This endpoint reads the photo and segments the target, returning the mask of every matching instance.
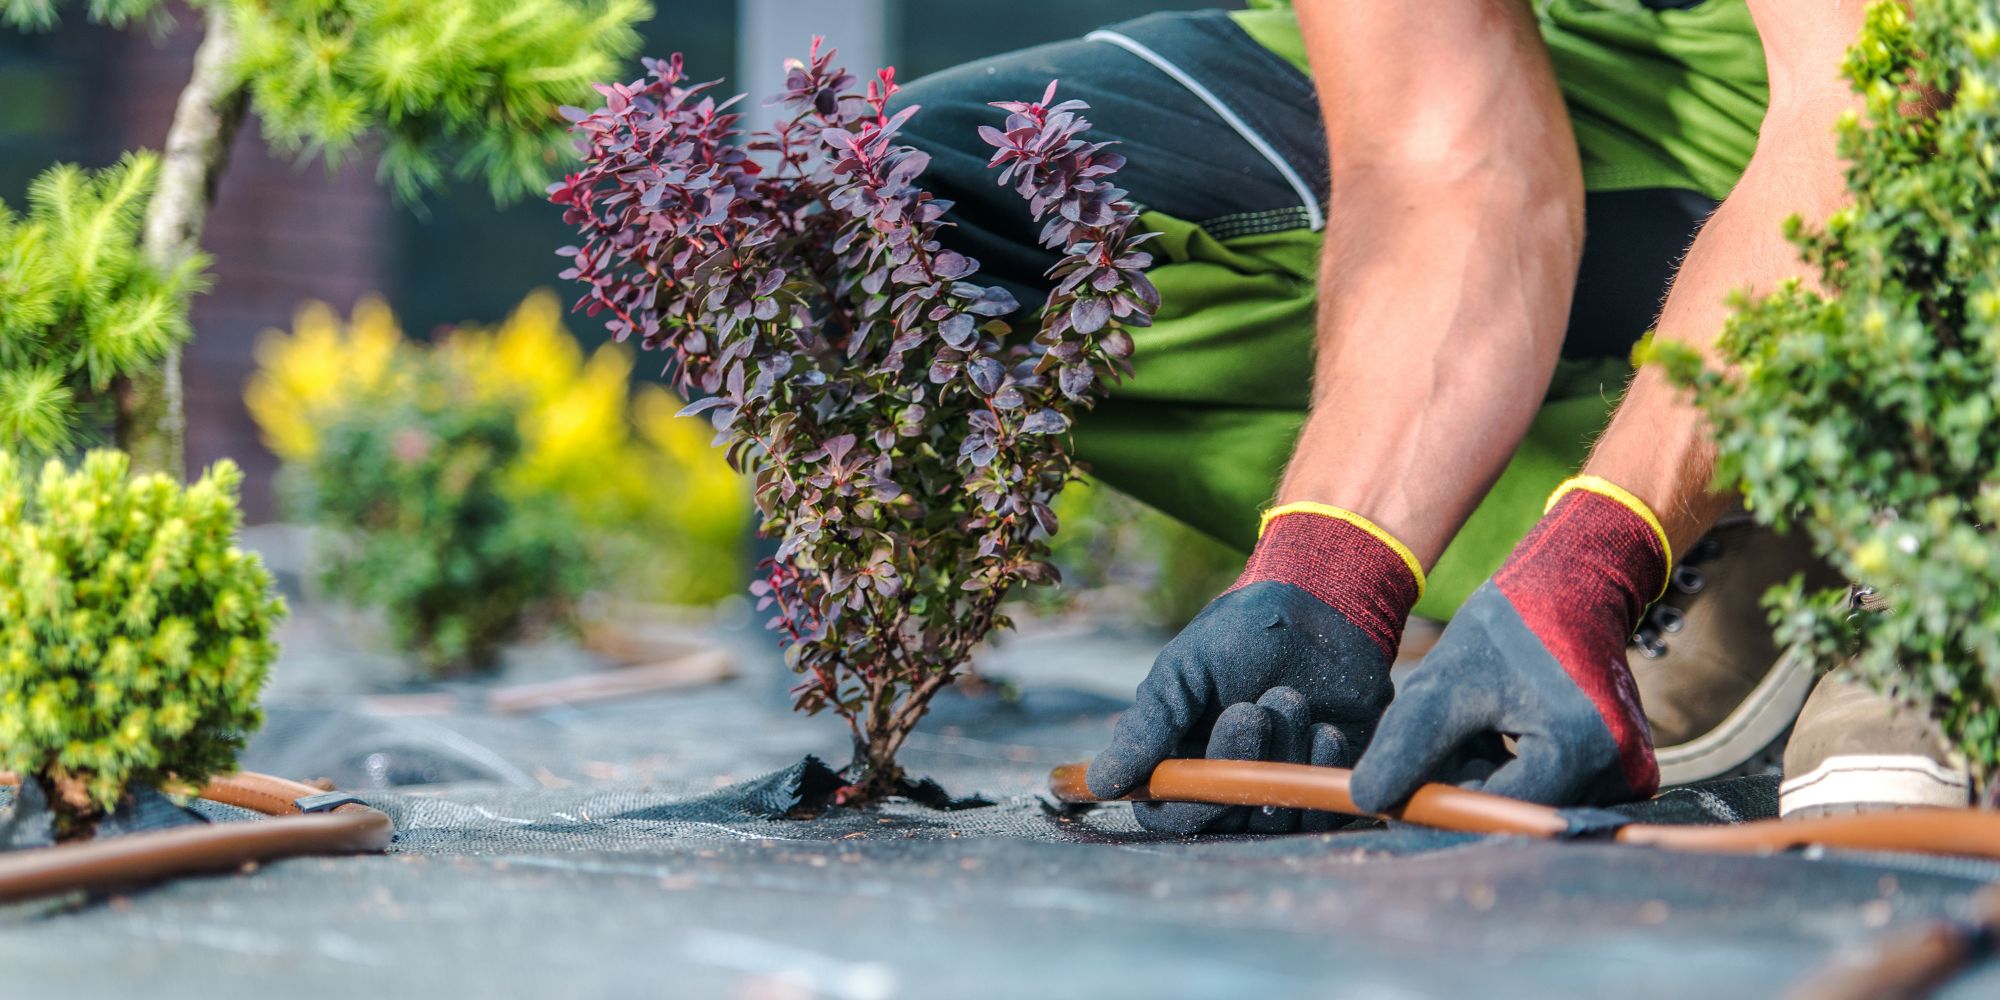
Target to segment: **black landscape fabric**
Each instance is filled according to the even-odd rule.
[[[1580,996],[1771,997],[1826,960],[1900,925],[1963,913],[1971,893],[2000,877],[2000,865],[1963,859],[1811,852],[1772,857],[1696,856],[1594,843],[1545,843],[1397,828],[1266,838],[1165,839],[1139,831],[1127,806],[1058,810],[1041,793],[1048,769],[1101,746],[1119,700],[1042,682],[1014,698],[949,695],[912,741],[905,763],[955,795],[982,794],[994,805],[946,810],[899,800],[875,809],[826,808],[813,819],[774,819],[824,797],[835,775],[809,753],[840,762],[843,728],[786,712],[781,673],[747,645],[745,676],[725,685],[509,717],[481,711],[478,684],[396,699],[331,696],[276,699],[244,765],[298,779],[333,778],[394,818],[399,835],[388,856],[284,861],[239,876],[192,878],[110,899],[57,901],[0,908],[0,956],[13,982],[60,989],[65,997],[664,996],[889,998],[893,997]],[[1626,811],[1651,822],[1734,822],[1772,814],[1774,779],[1748,777],[1680,791]],[[1941,997],[2000,996],[2000,962],[1954,980]]]

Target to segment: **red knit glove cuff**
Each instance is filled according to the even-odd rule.
[[[1620,642],[1629,635],[1647,605],[1663,593],[1671,558],[1664,534],[1648,507],[1622,490],[1573,480],[1554,495],[1543,518],[1514,551],[1495,576],[1495,583],[1511,597],[1548,597],[1553,618],[1576,618],[1580,612],[1611,616],[1621,623]],[[1530,627],[1557,623],[1528,620]]]
[[[1343,509],[1315,504],[1290,504],[1267,511],[1259,541],[1232,591],[1253,583],[1273,581],[1295,585],[1331,607],[1370,637],[1393,660],[1409,613],[1423,591],[1422,567],[1405,546],[1368,520]]]

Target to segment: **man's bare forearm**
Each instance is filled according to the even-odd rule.
[[[1817,0],[1751,0],[1771,68],[1772,102],[1748,170],[1693,243],[1664,306],[1654,336],[1709,352],[1727,317],[1729,293],[1743,289],[1762,295],[1794,276],[1811,284],[1815,278],[1782,233],[1784,220],[1796,213],[1812,224],[1822,222],[1846,201],[1843,166],[1836,153],[1834,127],[1841,113],[1860,105],[1837,75],[1841,55],[1858,30],[1862,4],[1849,0],[1824,8]],[[1716,454],[1705,420],[1684,392],[1673,387],[1658,369],[1641,369],[1585,469],[1635,493],[1656,512],[1676,552],[1685,551],[1733,500],[1710,490]]]
[[[1728,315],[1727,299],[1734,290],[1769,293],[1788,278],[1807,276],[1796,248],[1782,237],[1782,222],[1794,213],[1819,222],[1839,206],[1845,190],[1839,162],[1831,156],[1831,120],[1777,126],[1800,134],[1784,139],[1785,154],[1760,157],[1698,236],[1665,303],[1655,335],[1660,340],[1683,342],[1708,352]],[[1676,552],[1685,551],[1732,501],[1730,495],[1710,491],[1716,455],[1706,421],[1684,392],[1672,386],[1657,367],[1641,368],[1585,469],[1633,492],[1656,512]],[[1772,126],[1767,125],[1762,149],[1771,149],[1775,141]]]
[[[1297,6],[1326,116],[1333,176],[1329,227],[1322,266],[1314,406],[1279,492],[1280,501],[1314,500],[1361,512],[1401,539],[1427,565],[1433,563],[1511,456],[1541,403],[1560,348],[1581,246],[1582,190],[1577,153],[1554,77],[1527,6],[1519,0],[1472,0],[1439,5],[1372,5],[1303,0]]]

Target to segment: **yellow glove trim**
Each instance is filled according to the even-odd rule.
[[[1348,523],[1362,530],[1385,545],[1402,560],[1413,575],[1419,600],[1425,591],[1427,579],[1420,562],[1410,549],[1387,531],[1365,517],[1350,510],[1312,501],[1298,501],[1267,509],[1261,516],[1259,531],[1260,539],[1274,519],[1288,514],[1309,514],[1328,517]]]
[[[1624,506],[1642,519],[1653,531],[1660,542],[1669,578],[1674,564],[1671,546],[1664,528],[1649,505],[1627,490],[1601,477],[1589,475],[1578,475],[1564,482],[1551,494],[1545,506],[1544,513],[1552,509],[1561,498],[1571,492],[1582,490],[1604,496]],[[1654,600],[1666,593],[1666,584],[1663,580],[1661,593]]]

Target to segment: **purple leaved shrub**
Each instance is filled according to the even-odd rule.
[[[978,262],[941,245],[949,205],[919,186],[929,156],[896,140],[917,107],[889,113],[895,73],[883,69],[863,90],[816,39],[808,61],[792,64],[774,130],[744,133],[730,107],[683,80],[681,59],[649,60],[646,80],[601,86],[605,107],[571,113],[584,165],[549,192],[583,236],[563,274],[587,285],[578,308],[605,317],[615,335],[667,353],[674,378],[713,422],[731,463],[754,478],[763,531],[781,542],[752,587],[798,673],[794,707],[812,714],[829,708],[848,721],[856,750],[844,801],[871,801],[902,785],[895,754],[930,703],[990,631],[1009,624],[999,606],[1015,584],[1054,582],[1045,538],[1058,527],[1048,501],[1078,473],[1070,452],[1070,420],[1127,370],[1134,345],[1127,328],[1146,325],[1158,303],[1132,204],[1112,180],[1124,157],[1084,138],[1083,102],[1054,103],[1054,82],[1037,102],[998,102],[1005,121],[980,128],[1002,183],[1019,193],[1059,261],[1033,337],[1016,334],[1007,320],[1019,307],[1007,290],[977,283]]]

